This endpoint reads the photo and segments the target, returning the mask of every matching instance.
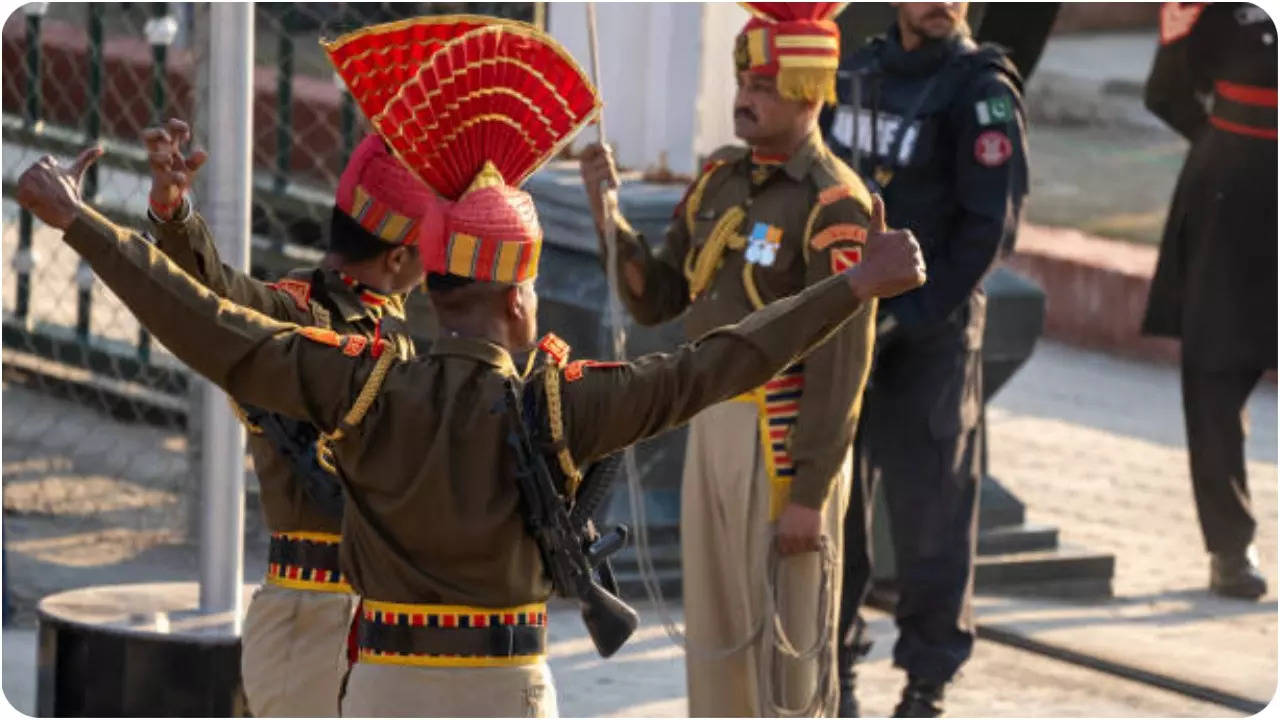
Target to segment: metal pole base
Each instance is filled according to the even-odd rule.
[[[40,716],[243,717],[248,715],[241,682],[239,619],[229,612],[206,614],[198,612],[199,586],[192,582],[100,586],[79,589],[44,597],[37,609],[39,619],[36,714]],[[247,599],[254,586],[244,588]]]

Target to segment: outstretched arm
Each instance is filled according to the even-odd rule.
[[[46,155],[19,178],[18,202],[46,223],[65,231],[64,241],[78,252],[152,334],[183,362],[227,391],[235,399],[307,421],[323,429],[334,429],[374,364],[367,355],[335,351],[335,345],[349,351],[364,344],[343,347],[346,339],[270,319],[256,311],[235,304],[210,292],[137,234],[114,225],[80,200],[80,180],[85,169],[101,155],[101,149],[86,150],[71,168],[63,168]]]

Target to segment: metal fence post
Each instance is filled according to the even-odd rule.
[[[254,17],[251,3],[215,3],[211,8],[210,75],[218,80],[209,85],[208,114],[210,149],[208,219],[224,263],[241,270],[248,269],[251,191]],[[200,565],[200,606],[206,612],[234,611],[233,616],[239,619],[242,593],[245,471],[244,466],[244,432],[219,389],[207,381],[202,413]]]
[[[104,7],[101,3],[87,3],[88,39],[87,68],[88,87],[85,131],[87,143],[96,143],[101,135],[101,124],[103,19]],[[79,342],[88,342],[90,335],[92,292],[94,276],[88,264],[82,260],[78,263],[75,277],[77,288],[77,314],[75,334]],[[85,200],[91,203],[96,202],[99,186],[99,165],[94,163],[86,173],[83,193]]]
[[[36,2],[25,5],[26,23],[26,60],[25,64],[26,96],[22,125],[27,129],[37,129],[41,123],[42,103],[41,50],[41,24],[48,2]],[[30,309],[31,275],[36,263],[36,257],[32,248],[33,232],[33,216],[25,209],[20,209],[18,247],[13,262],[17,275],[15,317],[26,322]]]

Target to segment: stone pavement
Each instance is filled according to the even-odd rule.
[[[981,624],[1030,637],[1034,640],[1267,703],[1276,692],[1277,405],[1275,385],[1264,381],[1250,401],[1251,434],[1247,443],[1248,470],[1258,526],[1258,546],[1272,590],[1258,603],[1221,599],[1206,592],[1208,569],[1192,497],[1182,421],[1180,385],[1176,368],[1118,359],[1043,341],[1028,365],[995,397],[988,413],[991,472],[1028,505],[1027,521],[1060,526],[1062,540],[1116,555],[1115,598],[1109,602],[1081,604],[1006,598],[981,598],[976,607]]]

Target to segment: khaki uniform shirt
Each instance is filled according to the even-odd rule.
[[[349,285],[336,270],[307,268],[293,271],[276,283],[265,283],[222,263],[213,238],[203,218],[185,202],[172,221],[159,221],[151,214],[153,233],[157,246],[177,264],[216,294],[278,320],[300,324],[331,327],[342,334],[360,334],[372,338],[383,315],[404,321],[404,306],[402,297],[383,295]],[[304,531],[340,534],[341,518],[322,511],[306,492],[305,482],[265,435],[250,431],[246,439],[261,486],[261,503],[267,526],[273,532]]]
[[[344,522],[343,569],[358,592],[372,600],[502,607],[546,600],[551,590],[535,540],[525,530],[508,438],[509,420],[504,404],[503,380],[517,374],[507,350],[482,339],[443,337],[425,355],[391,364],[361,423],[352,426],[342,422],[372,374],[386,367],[387,345],[281,322],[221,298],[200,285],[139,236],[86,209],[64,237],[152,333],[179,358],[240,401],[312,422],[319,428],[345,430],[334,448],[348,491]],[[543,408],[559,399],[564,448],[582,464],[687,421],[703,408],[761,384],[836,332],[861,306],[844,277],[832,277],[733,325],[720,328],[670,354],[654,354],[626,364],[573,363],[543,366],[522,388],[536,393]]]
[[[644,269],[644,295],[637,298],[623,283],[623,301],[638,322],[649,326],[684,315],[685,334],[691,340],[719,326],[739,321],[757,307],[791,295],[860,260],[869,220],[870,196],[860,179],[828,150],[816,131],[788,160],[774,164],[757,162],[746,148],[730,147],[715,152],[678,207],[661,248],[655,249],[625,224],[619,228],[619,262],[640,261]],[[870,367],[874,335],[875,305],[868,302],[841,331],[804,360],[804,389],[794,427],[786,441],[795,465],[790,500],[811,508],[821,508],[853,437],[863,390]],[[714,239],[729,212],[741,213],[742,220],[731,218],[727,230],[738,237],[715,263],[708,285],[695,295],[691,277],[704,248]]]

